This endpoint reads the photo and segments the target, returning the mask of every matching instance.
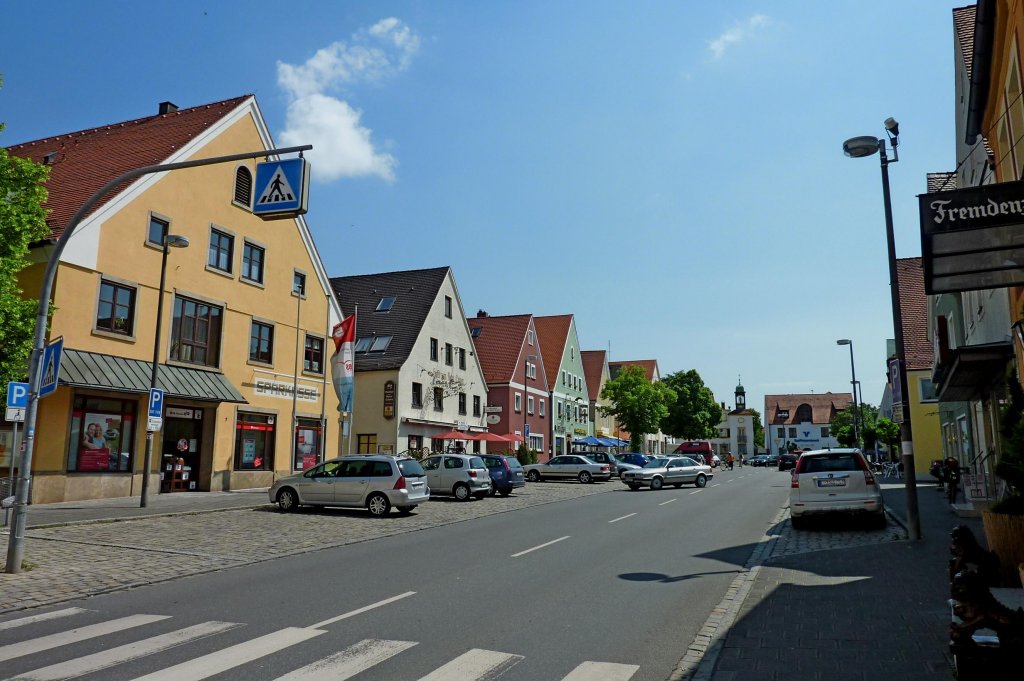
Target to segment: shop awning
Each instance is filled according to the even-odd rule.
[[[978,398],[987,393],[991,385],[1002,376],[1013,354],[1012,344],[1008,342],[964,346],[954,350],[947,370],[943,372],[941,384],[935,386],[939,399],[944,402],[967,401]]]
[[[64,385],[130,393],[148,394],[152,366],[150,362],[65,348],[62,354],[59,381]],[[168,398],[177,398],[201,401],[247,403],[245,399],[223,374],[219,372],[161,364],[158,368],[157,387],[164,389]]]

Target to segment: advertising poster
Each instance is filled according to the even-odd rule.
[[[244,439],[242,443],[242,463],[246,465],[253,465],[255,460],[256,450],[256,441],[253,439]]]
[[[116,470],[117,466],[116,456],[112,458],[110,452],[119,452],[120,419],[106,414],[94,414],[86,413],[83,418],[78,463],[78,471],[95,471]]]

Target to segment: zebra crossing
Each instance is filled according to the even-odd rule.
[[[178,647],[239,629],[244,624],[218,621],[200,622],[133,642],[109,647],[48,665],[45,653],[74,654],[74,646],[85,643],[105,645],[104,637],[136,630],[144,635],[146,626],[174,619],[166,615],[134,614],[75,627],[74,619],[91,611],[81,608],[66,609],[0,622],[0,673],[6,681],[54,681],[74,678],[145,660]],[[199,681],[265,658],[328,633],[317,624],[310,627],[286,627],[135,677],[135,681]],[[387,673],[387,662],[399,656],[414,655],[419,642],[381,639],[363,639],[327,656],[276,677],[273,681],[344,681],[376,668],[378,673]],[[420,677],[417,681],[479,681],[496,679],[525,659],[525,655],[474,648],[466,651]],[[584,660],[560,681],[629,681],[640,668],[636,665]],[[31,625],[67,619],[72,628],[14,642],[7,642]],[[30,657],[38,655],[42,666],[27,671],[9,672],[11,661],[33,661]],[[117,677],[123,679],[127,673],[118,668]]]

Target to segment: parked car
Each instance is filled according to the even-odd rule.
[[[762,454],[760,455],[755,455],[751,457],[747,460],[747,464],[755,467],[762,466],[766,466],[767,459],[767,455]]]
[[[789,470],[795,467],[800,454],[797,450],[792,452],[785,452],[778,456],[778,470],[781,471]]]
[[[487,467],[491,480],[490,495],[497,493],[503,496],[508,496],[516,488],[525,487],[525,474],[522,466],[515,456],[507,456],[496,454],[481,454],[480,457]]]
[[[621,462],[635,465],[639,467],[642,467],[647,464],[651,457],[647,455],[635,452],[623,452],[615,455],[617,459]]]
[[[713,467],[718,467],[721,463],[721,459],[718,454],[714,454],[713,456],[712,454],[712,459],[710,465]]]
[[[481,456],[451,453],[428,456],[422,462],[432,494],[450,495],[461,501],[467,501],[471,495],[481,500],[490,493],[491,480],[487,466]]]
[[[268,492],[271,503],[276,503],[282,511],[292,511],[302,505],[334,506],[354,508],[365,508],[374,516],[386,516],[392,507],[403,513],[409,513],[419,504],[429,499],[430,492],[425,471],[414,458],[382,455],[363,455],[337,458],[322,463],[302,473],[281,478],[272,485]]]
[[[557,478],[576,478],[582,483],[590,483],[596,480],[608,481],[611,476],[611,467],[607,464],[601,464],[582,456],[572,454],[557,456],[544,463],[530,464],[524,467],[527,479],[532,482]]]
[[[884,504],[879,486],[863,454],[857,449],[810,450],[801,454],[791,474],[790,502],[791,522],[794,528],[802,528],[810,516],[833,514],[849,514],[868,515],[874,527],[884,527],[886,523]]]
[[[572,454],[586,457],[596,463],[608,465],[612,476],[619,474],[619,463],[616,456],[608,452],[596,451],[577,451],[572,452]],[[632,464],[624,464],[627,468]]]
[[[770,467],[778,464],[779,459],[779,455],[773,453],[771,454],[763,455],[766,456],[765,465]]]
[[[698,487],[704,487],[709,479],[713,479],[713,473],[711,467],[705,464],[701,464],[687,457],[655,457],[644,468],[633,471],[627,471],[622,474],[622,482],[632,490],[637,490],[641,487],[649,487],[653,490],[659,490],[665,485],[672,485],[677,488],[685,484],[694,484]]]

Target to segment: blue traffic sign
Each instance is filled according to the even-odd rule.
[[[8,382],[7,392],[6,407],[14,409],[26,409],[28,405],[28,400],[29,384],[21,382]]]
[[[309,164],[304,158],[289,159],[259,163],[256,168],[255,191],[253,206],[253,214],[265,217],[285,217],[303,214],[308,210]]]
[[[148,416],[151,418],[161,418],[162,416],[164,400],[164,390],[156,388],[151,388],[149,397]]]
[[[525,437],[529,438],[530,434],[530,426],[527,422],[525,425],[524,423],[524,429]]]
[[[40,371],[40,380],[38,394],[39,398],[44,397],[56,391],[57,387],[63,346],[63,337],[59,337],[45,346],[43,353]]]

